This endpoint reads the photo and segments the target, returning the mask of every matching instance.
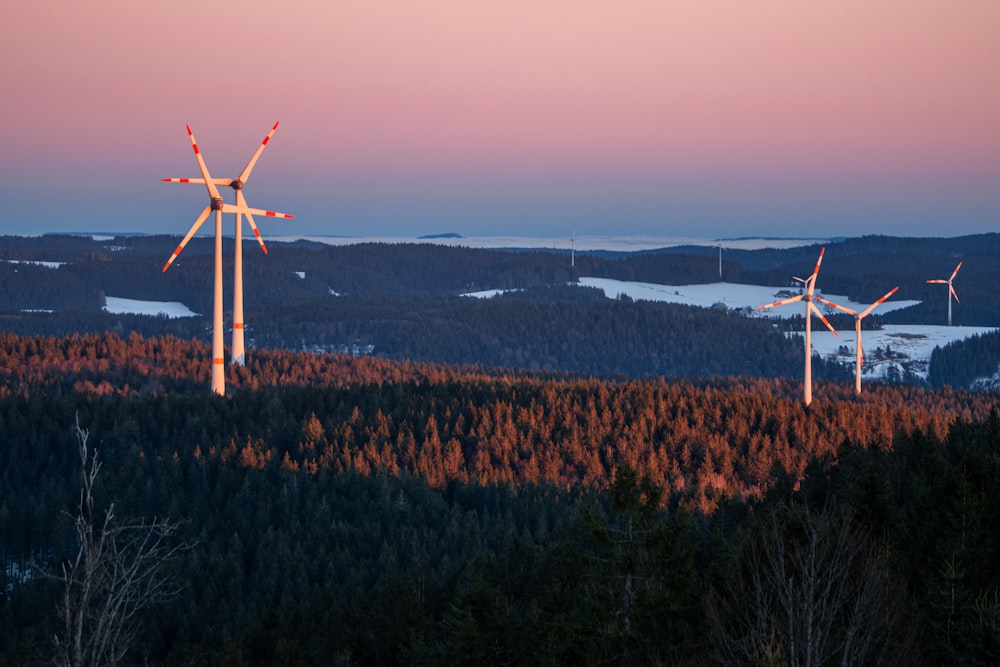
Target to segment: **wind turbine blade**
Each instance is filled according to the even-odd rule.
[[[955,299],[957,303],[960,303],[957,293],[952,285],[949,284],[949,287],[951,294]]]
[[[822,247],[816,264],[814,270],[811,275],[815,277],[818,273],[825,251],[825,247]]]
[[[224,204],[220,207],[223,213],[233,213],[254,214],[269,217],[274,217],[288,219],[293,219],[294,215],[260,209],[237,206],[228,204]]]
[[[253,168],[260,155],[278,127],[279,122],[276,122],[270,131],[261,143],[237,179],[245,184]]]
[[[205,180],[202,178],[163,178],[162,182],[186,183],[205,184]],[[214,178],[213,181],[216,185],[229,185],[230,181],[229,179]]]
[[[836,330],[823,315],[819,309],[810,301],[808,304],[808,310],[817,316],[827,327],[836,336],[839,338],[839,334]]]
[[[964,261],[964,260],[959,262],[952,274],[949,280],[953,280],[957,274],[962,265]]]
[[[825,304],[848,314],[856,316],[857,312],[853,310],[839,305],[820,296],[814,296],[813,298]]]
[[[860,313],[859,318],[860,319],[865,317],[869,314],[879,305],[888,299],[892,295],[900,288],[897,286],[873,303]]]
[[[803,300],[803,295],[798,295],[787,299],[760,306],[755,310],[761,310],[769,308],[776,307],[793,303]]]
[[[941,279],[931,279],[926,281],[927,283],[940,284],[947,284],[949,280]]]
[[[211,197],[215,199],[221,198],[214,181],[211,177],[209,173],[194,136],[189,126],[186,126],[198,164],[205,184]]]
[[[819,269],[825,252],[825,247],[822,248],[815,267],[811,275],[806,279],[805,283],[807,294],[811,297],[814,291]]]
[[[264,254],[268,254],[268,251],[257,226],[251,214],[248,212],[244,214]],[[246,206],[246,202],[241,190],[237,190],[237,201],[239,205],[245,208]]]
[[[211,205],[203,210],[181,242],[173,253],[169,258],[163,267],[162,272],[166,272],[170,267],[174,261],[209,215],[211,211]]]

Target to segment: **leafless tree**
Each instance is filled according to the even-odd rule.
[[[181,589],[166,572],[166,565],[190,545],[172,543],[179,524],[159,519],[148,522],[119,522],[112,503],[99,521],[95,521],[94,486],[101,467],[96,450],[91,455],[88,448],[89,431],[81,428],[78,416],[74,429],[78,444],[82,477],[81,501],[78,513],[74,520],[75,536],[79,544],[75,554],[61,565],[60,571],[48,573],[61,583],[62,595],[58,608],[62,629],[55,637],[56,652],[55,663],[61,667],[76,667],[119,664],[136,642],[140,612],[151,606],[174,598]]]
[[[884,556],[847,513],[830,510],[815,514],[801,507],[772,512],[762,519],[745,544],[734,571],[731,585],[711,596],[708,606],[718,661],[723,664],[760,665],[787,665],[801,667],[910,664],[914,661],[912,635],[903,624],[902,596],[895,590],[884,561]]]

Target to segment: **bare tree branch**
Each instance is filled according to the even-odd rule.
[[[901,626],[901,597],[892,590],[891,581],[884,563],[865,534],[855,526],[850,514],[829,510],[815,514],[801,507],[773,512],[761,520],[743,548],[731,587],[713,593],[707,606],[712,625],[717,656],[724,664],[784,664],[800,666],[906,664],[914,657],[908,653],[908,634]]]
[[[113,502],[107,509],[99,525],[95,525],[94,487],[101,467],[96,450],[91,454],[88,447],[89,431],[80,427],[78,415],[74,430],[80,454],[82,484],[80,508],[74,522],[78,547],[76,553],[62,564],[59,573],[48,573],[62,584],[63,592],[58,611],[63,629],[55,638],[55,663],[63,667],[119,664],[136,642],[140,612],[152,606],[176,598],[181,588],[166,572],[166,565],[192,545],[172,543],[179,525],[159,518],[149,522],[118,523]]]

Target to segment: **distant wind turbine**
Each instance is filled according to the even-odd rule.
[[[815,314],[838,338],[839,334],[832,326],[813,302],[815,283],[826,248],[822,248],[813,272],[806,280],[795,276],[794,279],[802,283],[804,287],[804,292],[796,296],[769,304],[759,306],[756,310],[761,310],[802,301],[805,303],[805,351],[804,374],[804,402],[807,406],[812,402],[811,352],[811,314]]]
[[[953,296],[957,303],[960,303],[956,292],[953,286],[953,281],[964,261],[960,261],[949,278],[947,279],[931,279],[926,281],[927,283],[942,284],[948,284],[948,315],[947,320],[948,326],[952,326],[952,307],[951,300]]]
[[[900,288],[897,286],[862,311],[860,312],[839,305],[819,296],[815,296],[815,299],[834,308],[851,315],[855,316],[856,346],[856,393],[861,395],[861,387],[862,365],[863,359],[861,325],[862,319],[871,313],[875,308],[886,300]]]
[[[243,188],[263,150],[274,134],[280,122],[276,122],[260,144],[239,176],[235,179],[223,178],[212,178],[213,185],[230,187],[236,192],[236,204],[247,211],[236,210],[235,233],[233,330],[233,338],[231,354],[232,364],[245,365],[245,330],[243,301],[242,221],[241,217],[244,212],[248,222],[262,250],[266,255],[268,251],[245,200]],[[178,178],[164,178],[163,182],[204,183],[204,179]],[[266,211],[265,215],[290,219],[295,216]]]
[[[222,213],[247,214],[249,219],[250,214],[288,218],[292,216],[259,209],[247,208],[240,192],[237,188],[237,206],[224,204],[217,188],[218,181],[211,177],[190,127],[186,127],[202,175],[201,179],[162,179],[168,182],[191,182],[204,184],[210,196],[210,202],[198,217],[176,249],[164,265],[163,272],[167,271],[178,256],[212,211],[215,211],[215,254],[212,358],[211,389],[215,394],[225,395],[224,363],[223,322],[222,267]]]

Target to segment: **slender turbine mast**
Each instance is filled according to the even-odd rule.
[[[859,312],[852,309],[841,306],[819,296],[813,297],[819,301],[841,311],[854,316],[855,320],[856,342],[856,381],[855,386],[857,395],[861,395],[861,383],[863,356],[862,345],[861,321],[875,309],[879,305],[885,301],[900,288],[897,286],[862,311]]]
[[[953,296],[957,303],[960,303],[956,292],[953,286],[953,281],[964,261],[960,261],[949,278],[947,279],[931,279],[926,281],[927,283],[944,284],[948,284],[948,315],[947,320],[948,326],[952,326],[952,307],[951,300]]]
[[[718,267],[720,282],[724,281],[723,280],[722,259],[723,246],[722,245],[722,240],[721,237],[718,241],[718,246],[719,256]]]
[[[757,310],[761,310],[784,305],[801,301],[805,302],[805,351],[804,374],[804,402],[807,406],[812,402],[811,349],[811,314],[815,314],[835,335],[839,337],[837,332],[823,315],[813,302],[815,284],[820,266],[826,249],[822,248],[813,272],[806,280],[795,276],[794,279],[802,283],[805,291],[801,294],[793,297],[758,307]]]
[[[227,213],[241,214],[246,214],[253,226],[251,214],[288,218],[292,216],[264,210],[248,208],[237,187],[237,206],[224,204],[218,190],[217,185],[222,184],[231,185],[229,179],[213,179],[210,175],[190,127],[186,127],[202,175],[201,179],[175,178],[165,178],[164,182],[177,182],[200,183],[205,185],[210,196],[210,203],[201,213],[164,266],[162,272],[167,271],[211,212],[215,211],[215,252],[212,362],[211,388],[214,393],[224,395],[225,391],[224,368],[222,273],[222,214]],[[252,164],[259,155],[259,149],[248,167],[252,169]]]

